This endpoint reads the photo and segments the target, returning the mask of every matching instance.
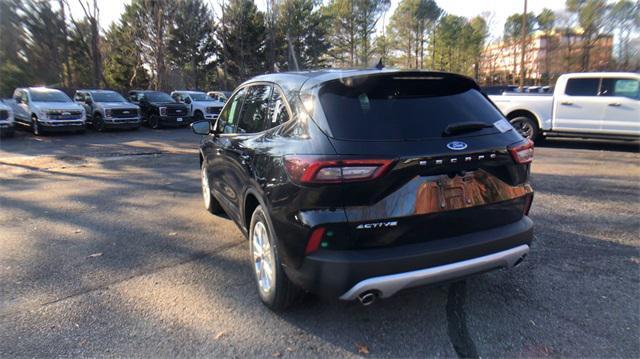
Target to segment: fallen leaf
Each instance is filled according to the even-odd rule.
[[[75,232],[73,233],[79,233],[83,232],[79,229],[77,229],[73,231]]]
[[[288,347],[285,349],[289,352],[293,352],[295,350],[293,349],[294,348]]]
[[[272,356],[275,357],[281,357],[282,355],[282,353],[280,352],[276,352],[272,353]]]
[[[225,335],[226,332],[224,331],[222,331],[220,332],[213,337],[214,340],[218,340],[224,335]]]
[[[356,343],[357,350],[359,354],[367,355],[369,354],[369,350],[367,346],[365,345],[360,344]]]
[[[99,252],[91,254],[86,258],[92,258],[99,257],[103,255],[103,253]]]
[[[170,231],[169,236],[175,236],[178,234],[175,232],[171,232]]]

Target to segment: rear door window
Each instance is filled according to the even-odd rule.
[[[271,85],[256,85],[250,87],[243,105],[237,128],[237,133],[254,133],[263,131],[265,129],[265,125],[268,112],[269,98],[271,94]]]
[[[319,99],[327,121],[334,138],[349,140],[415,140],[442,137],[446,127],[452,123],[469,122],[484,122],[490,125],[503,118],[500,112],[488,101],[471,80],[456,77],[452,78],[391,77],[368,78],[358,83],[340,80],[329,82],[319,91]],[[493,126],[485,129],[464,134],[468,136],[498,132]]]
[[[608,96],[625,97],[636,100],[640,99],[640,81],[635,79],[623,78],[603,78],[602,83],[602,87],[600,93],[601,96]]]
[[[573,78],[568,80],[565,90],[565,94],[571,96],[597,96],[600,82],[600,78]]]
[[[271,101],[269,107],[268,121],[267,128],[272,128],[288,121],[290,117],[288,109],[285,102],[285,98],[279,90],[273,89],[272,94]]]

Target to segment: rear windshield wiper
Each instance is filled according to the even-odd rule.
[[[449,124],[445,129],[443,133],[444,136],[451,136],[457,134],[468,132],[472,132],[487,128],[493,127],[492,125],[484,122],[479,122],[469,121],[467,122],[461,122]]]

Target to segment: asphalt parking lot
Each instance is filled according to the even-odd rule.
[[[288,312],[279,315],[262,307],[254,288],[247,243],[230,219],[210,215],[203,207],[200,193],[197,149],[199,139],[187,129],[143,130],[36,137],[22,130],[13,138],[0,140],[0,357],[107,356],[142,357],[346,357],[357,356],[380,357],[537,357],[560,356],[585,357],[640,357],[640,156],[638,144],[616,144],[592,141],[554,140],[537,147],[532,179],[536,194],[531,215],[536,224],[536,240],[527,261],[511,271],[492,272],[457,283],[409,290],[365,308],[356,303],[328,302],[309,296]]]

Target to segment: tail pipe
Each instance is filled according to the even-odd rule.
[[[372,291],[367,291],[362,293],[358,295],[358,299],[363,306],[367,306],[373,304],[377,299],[379,295],[376,291],[370,290]]]

